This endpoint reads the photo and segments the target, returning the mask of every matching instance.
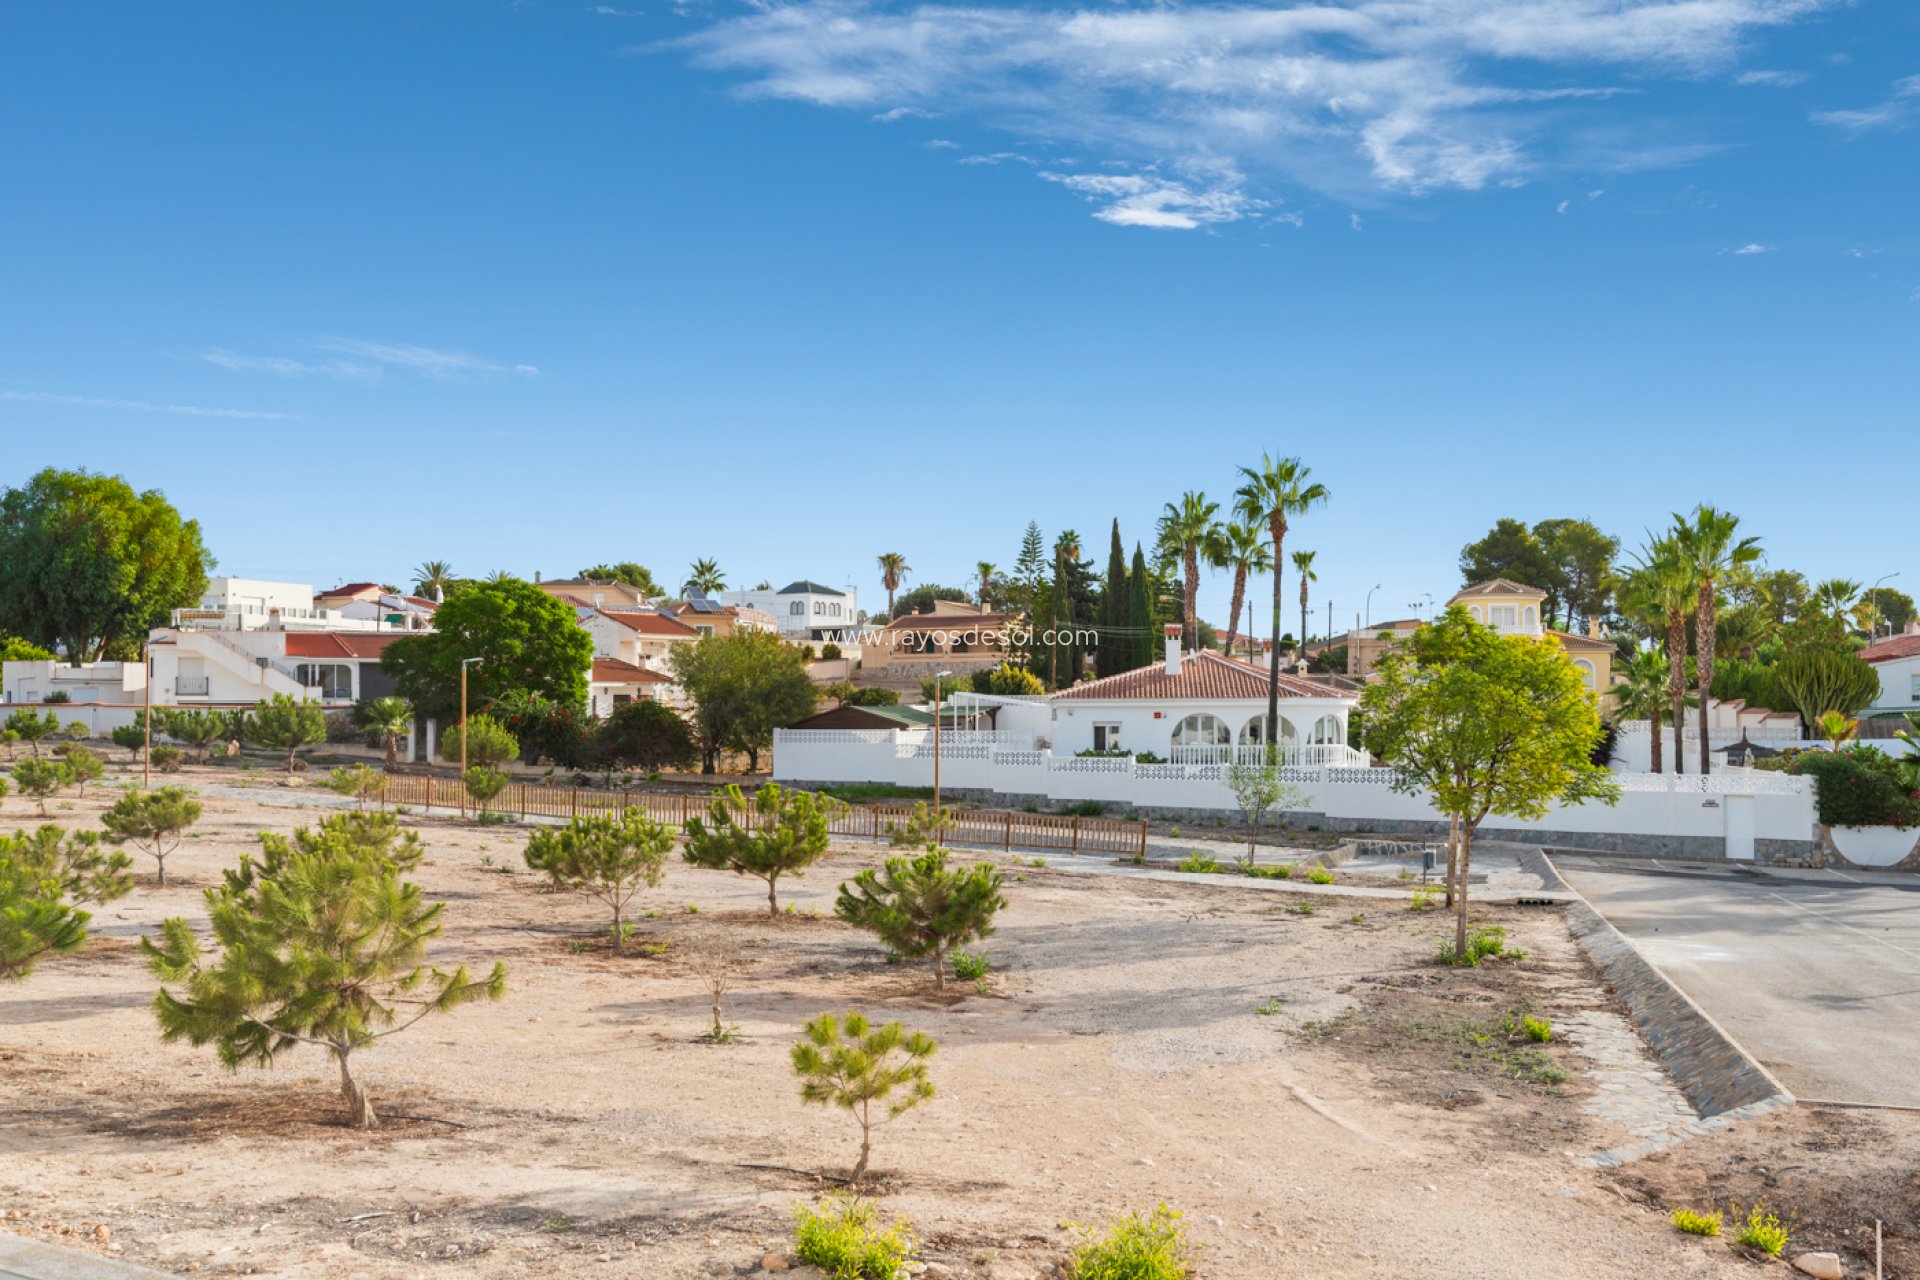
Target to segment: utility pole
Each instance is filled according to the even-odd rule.
[[[939,829],[940,807],[940,754],[941,698],[945,679],[951,676],[951,671],[942,671],[936,674],[933,733],[934,751],[933,782],[933,816],[936,833]]]
[[[145,707],[143,718],[144,743],[143,748],[143,789],[150,789],[150,764],[152,728],[152,702],[153,662],[150,641],[144,655],[145,677]]]
[[[466,797],[465,776],[468,767],[467,746],[467,703],[468,669],[469,665],[481,662],[481,658],[462,658],[460,667],[461,683],[461,712],[459,728],[460,736],[460,809],[462,819],[466,817]]]

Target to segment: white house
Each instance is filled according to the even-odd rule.
[[[725,604],[760,610],[772,615],[781,635],[796,640],[845,643],[857,642],[859,635],[859,615],[856,590],[851,585],[842,591],[804,578],[777,590],[760,589],[722,592],[719,599]]]
[[[336,705],[394,693],[393,681],[379,668],[380,657],[401,632],[311,631],[276,628],[240,628],[157,628],[150,637],[155,704],[167,705],[249,704],[279,694]]]
[[[212,628],[232,632],[264,629],[346,630],[365,631],[420,629],[420,623],[405,616],[396,621],[388,619],[387,612],[371,607],[352,617],[317,600],[310,584],[222,577],[212,579],[198,607],[174,610],[171,618],[174,628]],[[402,610],[403,615],[418,611]]]
[[[1880,679],[1880,690],[1872,706],[1865,714],[1870,716],[1901,712],[1920,712],[1920,619],[1910,623],[1903,634],[1878,641],[1861,652],[1860,657],[1873,666]]]
[[[641,667],[618,658],[596,656],[592,661],[589,683],[589,711],[594,717],[604,718],[611,715],[616,707],[635,700],[656,700],[668,705],[677,705],[685,701],[682,690],[667,673]]]
[[[1175,764],[1217,763],[1236,757],[1257,762],[1265,753],[1270,673],[1211,651],[1181,654],[1179,625],[1169,625],[1163,662],[1068,688],[1051,695],[1050,745],[1057,756],[1089,751],[1111,754],[1150,754]],[[1348,724],[1359,698],[1346,683],[1284,673],[1279,676],[1279,712],[1276,740],[1286,764],[1366,765],[1368,758],[1348,747]]]
[[[9,703],[44,703],[53,694],[66,694],[65,701],[73,703],[132,703],[144,700],[145,666],[138,662],[100,661],[76,666],[57,660],[13,660],[0,665],[0,700]]]
[[[591,682],[603,687],[590,691],[593,713],[604,716],[622,698],[646,697],[683,710],[688,701],[681,687],[671,679],[669,657],[674,646],[697,642],[702,633],[687,624],[652,609],[579,609],[579,622],[593,639],[596,674]],[[643,674],[637,679],[612,679],[612,674],[630,668]],[[602,659],[622,664],[621,668],[598,666]],[[604,681],[597,678],[603,669],[610,677]],[[647,673],[658,674],[662,679],[651,679]]]

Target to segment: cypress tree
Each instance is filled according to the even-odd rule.
[[[1143,666],[1153,661],[1153,617],[1147,566],[1141,545],[1136,541],[1128,584],[1128,633],[1132,643],[1132,655],[1127,669]]]
[[[1099,676],[1105,677],[1127,670],[1134,650],[1126,632],[1131,610],[1126,560],[1116,517],[1112,523],[1109,560],[1103,591],[1099,616],[1100,631],[1096,670]]]

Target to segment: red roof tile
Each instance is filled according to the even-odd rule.
[[[1175,700],[1266,699],[1270,680],[1267,672],[1208,650],[1183,657],[1179,676],[1169,676],[1162,661],[1128,672],[1078,685],[1051,695],[1056,699],[1150,699]],[[1350,695],[1324,685],[1283,672],[1278,679],[1280,698],[1336,698]]]
[[[1904,634],[1882,640],[1869,646],[1860,653],[1861,658],[1870,663],[1920,656],[1920,634]]]
[[[617,658],[595,657],[592,662],[591,683],[671,683],[667,675],[644,668]]]
[[[598,614],[642,634],[676,637],[696,637],[699,633],[682,623],[651,610],[599,609]]]
[[[291,658],[339,658],[378,659],[390,643],[402,637],[391,633],[319,632],[287,632],[285,655]]]

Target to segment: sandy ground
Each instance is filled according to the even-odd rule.
[[[168,914],[202,918],[201,891],[266,829],[286,830],[319,813],[210,796],[200,829],[169,862],[170,880],[99,910],[96,942],[0,993],[0,1226],[173,1270],[314,1277],[745,1275],[787,1245],[791,1205],[817,1195],[854,1157],[858,1131],[846,1114],[801,1106],[786,1057],[800,1023],[822,1010],[857,1007],[934,1034],[937,1097],[876,1137],[874,1193],[917,1228],[934,1275],[1016,1279],[1051,1274],[1076,1223],[1163,1200],[1186,1212],[1207,1277],[1723,1277],[1751,1270],[1722,1246],[1676,1236],[1646,1192],[1577,1163],[1628,1135],[1583,1111],[1585,1058],[1565,1037],[1545,1051],[1567,1082],[1534,1084],[1426,1029],[1441,1009],[1483,1026],[1510,1007],[1547,1014],[1608,1004],[1550,909],[1493,908],[1530,959],[1517,968],[1457,971],[1430,963],[1441,918],[1375,899],[1290,913],[1296,895],[1247,892],[1223,877],[1190,884],[1087,876],[1007,862],[1010,905],[986,947],[995,969],[984,995],[965,984],[936,996],[924,967],[887,965],[878,944],[830,918],[836,884],[882,852],[853,845],[782,888],[799,913],[769,920],[760,882],[674,864],[663,887],[646,895],[630,955],[609,956],[597,903],[544,892],[519,862],[524,830],[416,819],[429,853],[415,878],[449,908],[434,962],[509,966],[508,998],[428,1020],[355,1058],[388,1123],[371,1134],[342,1128],[333,1067],[314,1050],[292,1051],[268,1071],[225,1072],[210,1051],[161,1044],[148,1005],[155,989],[134,942]],[[689,950],[717,932],[748,957],[726,1009],[744,1037],[728,1046],[701,1042],[708,1000]],[[87,826],[104,802],[92,796],[63,805],[54,820]],[[10,797],[0,830],[37,820]]]

